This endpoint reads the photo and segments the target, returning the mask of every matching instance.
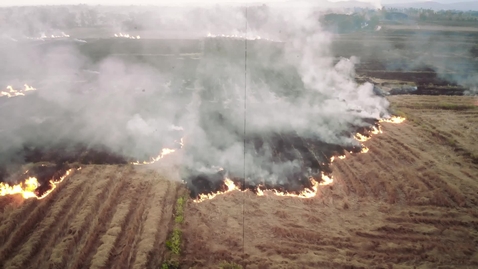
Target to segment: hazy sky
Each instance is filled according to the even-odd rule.
[[[203,3],[208,4],[220,3],[224,4],[229,2],[238,3],[261,3],[284,2],[294,2],[294,0],[222,0],[173,0],[175,1],[167,0],[0,0],[0,6],[38,5],[77,5],[75,4],[102,5],[171,5],[199,4]],[[427,0],[355,0],[355,1],[375,3],[380,2],[383,4],[398,3],[425,2]],[[445,3],[468,2],[472,2],[477,0],[433,0],[434,2]],[[345,0],[300,0],[298,1],[317,2],[317,3],[324,2],[332,2],[347,1]]]
[[[266,3],[275,2],[282,2],[285,0],[261,0],[257,1],[251,0],[220,1],[216,0],[202,0],[198,1],[192,0],[173,0],[175,1],[167,0],[0,0],[0,5],[6,6],[31,5],[74,5],[78,4],[99,5],[149,5],[147,4],[156,5],[170,5],[193,4],[191,3],[198,4],[205,3],[209,4],[214,3],[241,2],[245,3],[249,2],[262,2]],[[323,1],[325,0],[318,0]]]
[[[219,3],[224,4],[229,2],[238,3],[260,3],[283,2],[294,2],[289,0],[223,0],[225,1],[217,0],[173,0],[175,1],[167,0],[0,0],[0,6],[7,6],[30,5],[74,5],[78,4],[99,5],[97,4],[104,5],[173,5],[196,4],[202,4],[200,3],[210,4]],[[343,1],[345,0],[304,0],[310,2],[334,2]],[[378,0],[357,0],[363,2],[375,2]]]

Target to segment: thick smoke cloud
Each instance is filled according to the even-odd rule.
[[[20,45],[4,42],[1,58],[8,60],[2,80],[8,83],[30,79],[41,82],[33,94],[12,99],[0,98],[1,127],[0,131],[2,164],[22,161],[22,155],[17,150],[26,144],[41,145],[53,145],[61,141],[85,144],[92,148],[101,145],[118,154],[137,159],[145,159],[158,154],[163,147],[178,147],[180,137],[184,137],[185,144],[182,164],[185,169],[185,179],[203,172],[215,172],[220,166],[232,175],[240,177],[245,174],[249,179],[279,184],[291,176],[311,176],[311,166],[302,160],[278,157],[277,138],[291,135],[307,141],[320,141],[325,145],[359,146],[350,134],[351,128],[370,125],[364,119],[377,119],[387,114],[388,101],[373,94],[373,84],[358,85],[354,79],[354,66],[359,60],[353,57],[335,62],[330,52],[332,36],[320,28],[317,16],[303,10],[290,11],[263,7],[253,9],[216,7],[212,9],[196,9],[177,12],[174,16],[162,18],[161,23],[167,30],[206,34],[210,32],[245,36],[249,38],[204,38],[201,44],[202,55],[188,63],[176,48],[171,55],[180,61],[170,61],[166,56],[160,59],[170,69],[160,68],[149,63],[156,56],[146,57],[144,62],[111,52],[105,57],[94,57],[101,47],[84,51],[86,46],[66,42]],[[275,41],[257,40],[257,36],[266,37]],[[111,49],[121,45],[119,41]]]
[[[193,131],[185,137],[191,137],[192,141],[187,143],[186,149],[194,153],[187,156],[187,164],[194,171],[204,171],[213,166],[225,167],[231,175],[241,176],[245,175],[248,179],[282,184],[294,177],[306,177],[312,175],[301,160],[277,157],[277,145],[272,137],[276,134],[286,136],[293,135],[326,143],[348,146],[357,143],[348,132],[351,126],[364,126],[363,118],[380,118],[387,113],[388,101],[373,94],[373,84],[358,85],[354,80],[354,66],[357,62],[357,58],[343,59],[336,64],[329,51],[332,36],[321,30],[314,17],[304,13],[288,14],[276,17],[272,15],[272,22],[265,21],[258,27],[249,30],[254,33],[260,33],[266,29],[273,33],[281,32],[281,36],[287,42],[278,44],[268,42],[252,41],[247,42],[247,52],[243,55],[244,41],[226,41],[212,39],[206,43],[212,52],[207,53],[200,64],[202,71],[198,75],[199,83],[197,113],[185,129]],[[301,22],[296,19],[304,18]],[[257,146],[258,141],[263,145]]]

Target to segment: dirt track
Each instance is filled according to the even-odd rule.
[[[332,166],[335,183],[331,186],[322,186],[319,195],[312,199],[301,199],[275,196],[270,194],[261,198],[250,193],[232,192],[198,204],[189,203],[186,212],[184,268],[217,268],[221,261],[235,262],[246,265],[246,268],[412,268],[476,268],[478,264],[478,143],[478,109],[476,99],[467,97],[397,96],[390,99],[400,113],[404,113],[411,119],[399,125],[388,123],[382,123],[383,133],[375,136],[364,144],[371,149],[367,154],[357,154],[334,162]]]
[[[165,249],[164,244],[168,231],[179,185],[170,181],[164,180],[155,172],[138,172],[131,166],[101,165],[85,167],[60,184],[54,192],[42,200],[30,199],[25,201],[20,197],[0,197],[0,268],[159,268]]]

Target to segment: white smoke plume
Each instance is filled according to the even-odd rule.
[[[271,161],[277,153],[271,135],[291,134],[329,144],[348,146],[358,143],[347,133],[354,126],[367,126],[363,119],[377,119],[387,114],[388,101],[373,94],[373,84],[356,84],[354,66],[359,60],[354,57],[336,62],[329,51],[333,36],[321,29],[316,13],[298,9],[294,11],[261,7],[257,9],[215,7],[211,9],[184,10],[162,20],[162,26],[172,31],[202,35],[201,40],[188,42],[199,45],[192,51],[202,57],[186,59],[174,41],[164,41],[160,53],[134,57],[123,47],[113,39],[88,40],[84,43],[57,43],[49,45],[2,43],[1,58],[6,60],[2,77],[5,82],[26,79],[38,81],[38,91],[33,95],[9,100],[0,98],[1,154],[3,164],[23,157],[14,153],[25,144],[53,144],[57,141],[69,141],[93,146],[102,145],[119,154],[134,158],[145,159],[157,155],[161,148],[173,146],[183,135],[186,144],[183,162],[189,174],[224,167],[232,174],[240,177],[246,170],[246,176],[276,183],[283,182],[284,175],[303,173],[304,165],[298,160]],[[229,33],[233,35],[267,36],[280,42],[226,38],[205,38],[207,32]],[[142,36],[141,41],[131,40],[139,51],[146,51],[149,40]],[[263,139],[261,147],[252,145],[254,141]]]

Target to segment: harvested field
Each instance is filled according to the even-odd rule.
[[[186,268],[217,268],[222,261],[244,264],[246,268],[412,268],[474,268],[478,266],[478,166],[477,162],[478,110],[476,99],[469,97],[435,96],[396,96],[389,98],[397,111],[410,119],[401,124],[382,123],[383,132],[364,143],[371,150],[367,153],[350,156],[343,160],[337,160],[332,165],[334,184],[329,186],[321,186],[318,196],[309,200],[276,196],[270,193],[260,197],[248,192],[235,191],[200,203],[189,202],[185,210],[184,248],[183,262]]]
[[[172,222],[172,213],[181,184],[164,179],[157,173],[150,171],[140,171],[129,165],[89,165],[67,178],[48,196],[42,200],[30,199],[25,201],[19,196],[10,196],[0,197],[0,268],[159,268],[165,249],[164,245]]]

